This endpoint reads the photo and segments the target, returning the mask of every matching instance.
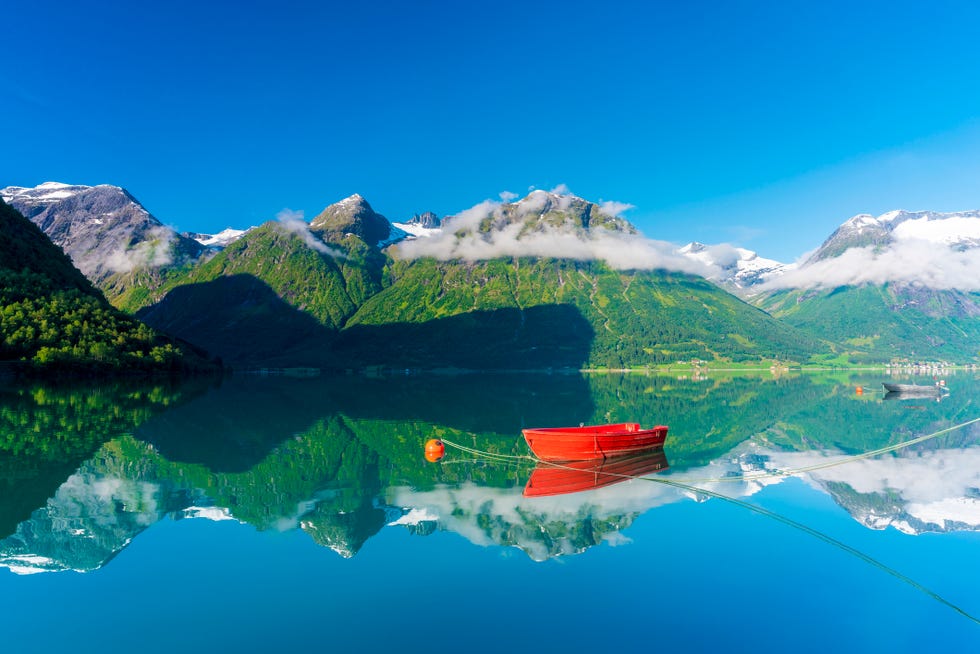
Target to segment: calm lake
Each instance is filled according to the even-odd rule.
[[[396,652],[653,651],[849,652],[978,651],[980,633],[980,421],[980,390],[976,373],[959,371],[945,377],[951,392],[945,397],[885,398],[881,381],[933,383],[933,377],[866,371],[828,375],[714,374],[702,379],[662,375],[531,375],[360,377],[298,379],[249,377],[142,386],[125,383],[86,387],[27,384],[0,388],[0,641],[5,652],[392,651]],[[520,428],[626,421],[670,425],[666,447],[612,471],[640,479],[609,478],[605,470],[564,471],[560,489],[528,459]],[[425,462],[422,443],[435,436],[452,444],[440,463]],[[929,435],[920,442],[870,456],[861,455]]]

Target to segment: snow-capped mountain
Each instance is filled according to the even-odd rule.
[[[154,217],[134,198],[122,188],[110,185],[90,186],[47,182],[33,188],[11,186],[0,190],[3,199],[33,222],[70,257],[77,268],[98,286],[113,275],[143,268],[157,268],[196,259],[205,249],[195,241],[180,235]]]
[[[421,214],[417,214],[407,221],[402,223],[392,223],[396,228],[404,232],[411,237],[419,238],[433,236],[441,233],[441,220],[435,213],[427,211]]]
[[[216,249],[222,248],[236,241],[240,238],[248,231],[254,227],[242,230],[229,227],[215,234],[185,233],[184,235],[196,241],[202,245],[209,248]]]
[[[796,264],[787,264],[774,260],[761,257],[753,251],[728,245],[709,246],[698,242],[691,242],[678,250],[679,254],[701,263],[707,268],[718,272],[707,277],[717,283],[735,290],[745,290],[757,285],[771,280],[794,268]]]
[[[522,199],[503,203],[487,200],[442,220],[439,229],[422,232],[429,238],[415,238],[398,245],[396,256],[407,260],[430,257],[442,261],[488,261],[501,258],[541,258],[557,260],[601,261],[618,270],[666,270],[700,275],[705,272],[703,265],[676,252],[676,247],[668,243],[646,238],[629,222],[618,215],[626,205],[613,202],[596,203],[568,193],[566,188],[553,191],[534,190]]]
[[[942,246],[959,251],[980,247],[980,211],[950,212],[945,213],[928,211],[911,212],[902,210],[888,212],[876,217],[869,214],[858,214],[842,224],[806,262],[810,263],[839,256],[849,249],[871,247],[878,249],[901,243],[918,242]]]
[[[0,190],[0,194],[8,204],[19,203],[48,204],[60,201],[74,196],[90,188],[89,186],[64,184],[59,182],[46,182],[36,187],[26,187],[10,186]]]
[[[354,194],[336,203],[330,205],[311,221],[309,229],[315,233],[339,235],[352,234],[362,239],[366,243],[380,248],[407,237],[407,232],[394,227],[388,219],[373,210],[369,203],[359,194]]]

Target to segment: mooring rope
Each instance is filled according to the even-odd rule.
[[[685,478],[673,479],[677,483],[690,484],[736,482],[786,477],[834,467],[896,451],[937,438],[943,435],[953,432],[980,421],[979,417],[931,433],[870,451],[806,466],[795,468],[754,472],[738,475],[719,477],[689,479]],[[530,455],[513,455],[483,451],[442,438],[442,442],[446,445],[475,456],[501,462],[506,461],[523,461],[552,464]],[[625,475],[624,478],[641,478]]]
[[[722,481],[740,481],[774,477],[785,477],[844,464],[891,452],[933,439],[979,422],[980,417],[913,439],[842,459],[789,470],[775,471],[759,474],[699,480],[677,480],[664,477],[648,477],[600,471],[590,471],[608,477],[651,482],[698,494],[707,495],[772,519],[810,535],[843,551],[883,571],[936,601],[948,607],[975,624],[980,624],[979,619],[945,598],[895,569],[888,566],[859,550],[818,530],[768,509],[727,495],[692,485],[696,483],[710,483]],[[489,460],[513,465],[524,461],[579,472],[583,470],[560,463],[544,461],[533,456],[486,452],[442,439],[445,444],[466,453]]]
[[[679,479],[673,480],[682,483],[709,483],[743,481],[753,481],[762,479],[786,477],[795,475],[834,467],[896,451],[937,438],[975,423],[980,422],[980,417],[918,437],[873,450],[811,465],[782,470],[763,471],[723,477],[695,479]]]
[[[957,605],[907,576],[875,559],[869,555],[849,545],[818,530],[760,506],[719,493],[666,479],[638,478],[692,492],[699,493],[728,502],[740,507],[775,520],[808,534],[822,541],[834,546],[883,571],[942,604],[952,609],[975,624],[980,624],[980,620]]]

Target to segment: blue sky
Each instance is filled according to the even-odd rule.
[[[243,2],[89,3],[15,0],[4,4],[4,45],[0,60],[0,124],[3,130],[0,186],[58,182],[123,185],[160,219],[183,230],[210,231],[261,223],[288,207],[312,218],[324,206],[357,191],[393,221],[424,210],[451,214],[504,192],[566,185],[579,196],[635,204],[625,215],[649,237],[673,241],[732,242],[787,261],[818,245],[851,214],[899,209],[980,209],[980,5],[970,2],[560,2],[392,2],[352,3]]]

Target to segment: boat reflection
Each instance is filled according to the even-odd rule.
[[[914,390],[896,391],[887,391],[882,398],[886,401],[917,400],[929,400],[939,402],[949,395],[948,393],[932,391],[928,389],[921,391]]]
[[[669,467],[664,448],[658,448],[643,453],[612,458],[558,463],[539,462],[531,473],[523,492],[524,497],[540,497],[574,493],[601,488],[653,473],[662,472]]]

